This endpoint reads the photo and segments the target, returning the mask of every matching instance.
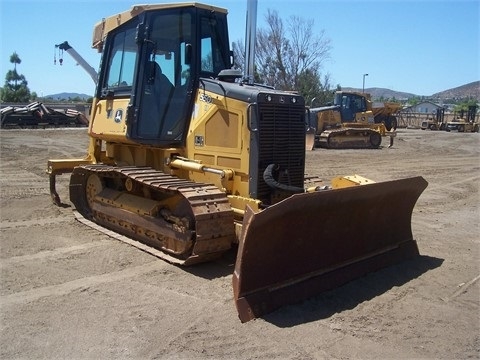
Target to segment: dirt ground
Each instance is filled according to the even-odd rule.
[[[71,207],[56,207],[51,203],[47,176],[45,172],[47,159],[84,156],[87,138],[85,129],[0,130],[1,150],[0,174],[1,214],[0,358],[5,359],[362,359],[480,359],[480,228],[479,192],[480,182],[480,134],[436,132],[413,129],[399,129],[394,148],[374,150],[316,150],[307,154],[307,172],[325,178],[356,173],[378,181],[421,175],[430,183],[421,196],[413,213],[412,228],[422,256],[371,274],[296,305],[285,307],[260,319],[241,324],[236,314],[231,286],[233,268],[229,258],[187,269],[174,266],[86,226],[75,220]],[[68,175],[59,178],[58,190],[64,201],[68,203]]]

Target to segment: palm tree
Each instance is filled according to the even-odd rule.
[[[7,72],[5,79],[5,83],[0,93],[0,97],[2,101],[15,102],[25,102],[29,101],[30,97],[30,91],[25,76],[17,73],[16,65],[21,63],[21,59],[15,51],[10,57],[10,62],[14,65],[14,69]]]
[[[14,75],[18,75],[17,71],[16,70],[16,65],[21,63],[21,60],[16,52],[14,52],[10,57],[10,62],[14,64]],[[17,83],[18,77],[16,76],[14,76],[15,85],[15,89],[17,87]]]

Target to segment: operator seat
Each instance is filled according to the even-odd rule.
[[[151,78],[148,80],[153,80],[156,91],[162,99],[168,99],[171,95],[174,89],[173,85],[167,77],[162,71],[159,64],[154,61],[150,62],[151,69],[150,74]]]

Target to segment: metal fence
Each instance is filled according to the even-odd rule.
[[[394,115],[397,117],[398,127],[403,128],[421,128],[422,122],[430,120],[436,120],[436,114],[424,113],[413,112],[408,110],[404,110]],[[453,113],[444,113],[444,122],[448,122],[453,120],[459,116],[459,114]],[[480,119],[480,115],[478,113],[475,117],[475,122],[479,123]]]

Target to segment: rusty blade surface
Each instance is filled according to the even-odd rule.
[[[315,130],[313,129],[309,129],[306,133],[306,149],[307,151],[311,151],[314,150],[315,144]]]
[[[295,195],[258,213],[248,210],[245,214],[233,279],[234,297],[241,322],[245,322],[274,310],[281,306],[301,301],[315,294],[341,285],[355,278],[419,254],[411,229],[411,217],[416,201],[428,184],[422,177],[410,178],[341,189]]]

